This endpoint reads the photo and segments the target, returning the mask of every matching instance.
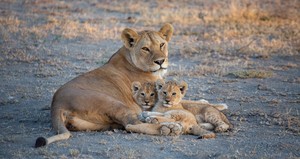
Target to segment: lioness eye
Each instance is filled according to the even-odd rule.
[[[140,94],[143,96],[146,94],[142,93]]]
[[[150,49],[146,47],[141,48],[145,51],[150,52]]]
[[[154,93],[151,93],[150,96],[154,96]]]
[[[172,92],[172,95],[176,95],[175,91],[173,94]]]
[[[166,93],[168,92],[163,92],[164,95],[168,94]]]
[[[165,44],[166,43],[161,43],[160,46],[161,49]]]

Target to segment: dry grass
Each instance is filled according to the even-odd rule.
[[[94,40],[108,39],[118,39],[121,31],[124,28],[120,22],[130,22],[147,26],[160,25],[167,22],[175,24],[176,30],[176,34],[193,35],[199,38],[197,40],[208,40],[217,45],[224,42],[228,44],[229,40],[238,49],[246,45],[251,41],[255,41],[250,45],[238,51],[243,54],[268,54],[283,52],[287,54],[291,54],[299,50],[300,38],[300,24],[299,1],[289,0],[288,1],[280,0],[275,1],[267,0],[262,1],[256,0],[252,1],[248,0],[220,1],[211,2],[203,1],[180,1],[176,2],[162,1],[157,2],[139,1],[104,1],[100,2],[94,1],[89,1],[88,4],[97,9],[102,9],[109,12],[118,12],[128,16],[131,20],[120,19],[116,17],[90,17],[79,20],[70,16],[75,13],[80,16],[88,12],[87,8],[79,8],[74,6],[70,3],[54,1],[45,1],[47,4],[30,1],[26,2],[27,7],[31,5],[36,6],[31,10],[33,13],[44,14],[48,17],[42,22],[37,21],[34,26],[26,25],[26,21],[22,21],[13,15],[11,16],[0,17],[1,24],[5,29],[1,32],[23,32],[20,34],[33,34],[39,37],[44,37],[51,34],[69,39],[78,38],[82,38]],[[227,54],[230,52],[227,48],[223,48]],[[74,4],[80,5],[80,2]]]
[[[31,21],[19,18],[17,14],[13,12],[8,12],[0,17],[0,29],[1,41],[9,43],[18,41],[38,41],[35,43],[43,43],[39,39],[51,38],[53,41],[67,39],[81,39],[90,42],[107,39],[118,39],[123,28],[129,23],[136,26],[137,29],[148,29],[148,26],[158,26],[167,22],[172,23],[175,27],[175,36],[180,34],[180,39],[173,42],[178,48],[175,52],[179,51],[179,53],[183,58],[196,59],[202,59],[199,66],[194,66],[193,72],[180,67],[181,72],[171,72],[170,75],[187,75],[186,71],[189,71],[188,76],[194,76],[211,74],[222,75],[227,74],[229,67],[238,66],[242,68],[247,68],[252,63],[247,57],[260,57],[267,58],[275,54],[280,54],[289,55],[298,54],[300,49],[300,2],[292,0],[279,0],[275,1],[267,0],[262,1],[256,0],[213,1],[209,2],[205,1],[159,1],[155,2],[145,1],[96,1],[69,3],[63,1],[47,0],[42,3],[35,1],[26,1],[27,16],[31,17]],[[23,52],[17,49],[7,48],[0,49],[7,53],[14,52],[14,55],[10,55],[6,57],[0,57],[1,61],[8,59],[23,59],[26,61],[33,61],[38,60],[32,55],[28,55],[23,49]],[[102,16],[85,16],[91,10],[96,13],[102,10],[109,12],[122,13],[124,17],[100,15]],[[44,18],[33,16],[34,14],[41,14]],[[214,57],[223,57],[218,61],[214,61]],[[77,7],[81,5],[87,5],[91,8],[81,7]],[[17,4],[17,1],[12,1],[11,4]],[[141,25],[146,27],[139,28]]]
[[[251,70],[250,70],[246,70],[248,71],[241,71],[230,73],[228,74],[231,75],[232,75],[237,78],[247,79],[248,78],[267,78],[272,77],[273,73],[268,71]]]

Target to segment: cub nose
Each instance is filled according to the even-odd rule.
[[[153,62],[157,64],[159,65],[162,65],[164,63],[165,59],[161,59],[163,60],[157,60]]]

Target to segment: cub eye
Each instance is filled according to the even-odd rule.
[[[143,96],[146,94],[142,93],[140,94]]]
[[[164,91],[163,94],[166,95],[168,93]]]
[[[151,93],[150,96],[154,96],[154,93]]]
[[[150,49],[147,47],[143,47],[142,50],[149,52],[150,52]]]
[[[173,94],[172,92],[172,95],[176,95],[175,91]]]
[[[160,46],[160,48],[164,47],[165,43],[161,43]]]

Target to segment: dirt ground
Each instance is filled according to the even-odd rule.
[[[300,19],[300,2],[292,0],[268,0],[204,1],[200,0],[182,1],[173,0],[153,1],[113,1],[99,0],[81,1],[59,0],[0,0],[0,150],[0,158],[300,158]],[[79,75],[103,65],[121,46],[120,33],[126,27],[142,30],[147,29],[157,30],[166,22],[173,24],[175,32],[169,46],[170,65],[167,78],[184,80],[190,85],[185,99],[197,100],[205,99],[212,103],[226,103],[230,108],[224,112],[235,127],[231,132],[218,133],[216,139],[203,140],[191,135],[172,136],[154,136],[131,133],[120,130],[101,132],[72,132],[73,137],[66,141],[57,142],[41,148],[33,148],[36,138],[40,136],[48,137],[55,134],[51,127],[50,110],[51,99],[55,91],[66,82]]]

